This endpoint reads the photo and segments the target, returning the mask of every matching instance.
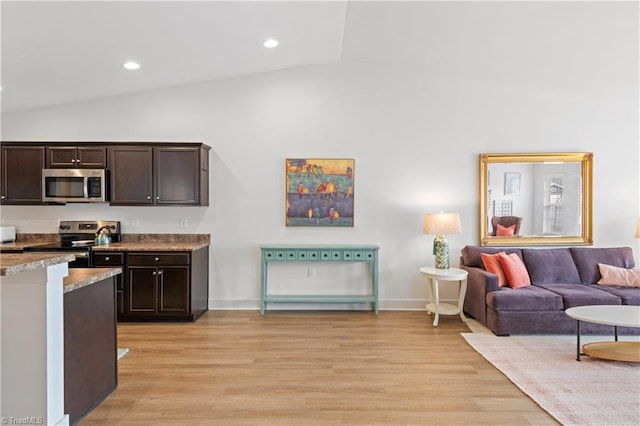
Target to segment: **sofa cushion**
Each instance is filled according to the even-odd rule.
[[[461,251],[461,259],[462,265],[472,267],[477,267],[484,268],[481,258],[481,253],[494,254],[501,252],[505,252],[508,254],[512,253],[516,253],[522,259],[522,250],[518,248],[509,249],[507,248],[496,248],[476,246],[468,246],[470,245],[464,247]]]
[[[605,248],[581,247],[573,247],[569,249],[571,253],[579,273],[582,284],[594,284],[598,282],[601,277],[597,263],[602,263],[614,266],[626,268],[633,268],[635,264],[633,256],[632,249],[628,247]]]
[[[572,307],[588,305],[618,305],[622,304],[621,298],[611,293],[592,286],[577,284],[551,283],[547,284],[539,284],[533,287],[539,287],[555,293],[561,297],[563,301],[564,309]]]
[[[498,277],[498,283],[499,287],[508,286],[507,279],[505,275],[504,271],[499,261],[498,257],[501,253],[503,254],[505,252],[500,252],[496,254],[481,253],[481,257],[483,265],[485,270],[494,274]]]
[[[507,287],[503,287],[496,291],[491,292],[487,294],[486,299],[487,306],[496,311],[544,311],[563,310],[563,304],[562,297],[557,294],[537,286],[527,286],[522,288],[514,289]]]
[[[603,285],[616,285],[630,287],[640,287],[640,269],[626,269],[600,263],[598,265],[601,278],[597,283]]]
[[[522,252],[524,261],[530,276],[532,284],[564,283],[571,284],[581,283],[579,274],[569,249],[523,249]]]
[[[525,265],[520,257],[519,257],[514,253],[508,255],[504,253],[499,253],[497,256],[506,278],[509,287],[514,288],[519,288],[531,285],[531,281]]]
[[[620,298],[623,305],[640,305],[640,289],[631,287],[612,285],[603,286],[598,284],[589,284],[585,286],[597,288],[595,289],[606,292],[614,295]]]

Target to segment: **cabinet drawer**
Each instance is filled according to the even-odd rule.
[[[153,266],[162,265],[160,266],[177,265],[189,265],[190,261],[190,257],[188,253],[164,253],[142,254],[137,253],[135,254],[129,253],[131,254],[127,254],[128,265]]]
[[[94,266],[99,266],[124,265],[124,253],[117,252],[99,253],[94,252],[93,255]]]

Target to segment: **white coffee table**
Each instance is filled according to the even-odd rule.
[[[582,354],[594,357],[619,361],[640,362],[640,341],[628,341],[622,342],[618,341],[618,326],[635,327],[640,327],[640,306],[624,305],[589,305],[570,308],[564,312],[570,317],[577,320],[577,360],[579,361]],[[580,325],[581,321],[614,326],[615,341],[605,342],[596,342],[583,345],[582,352],[580,351]]]

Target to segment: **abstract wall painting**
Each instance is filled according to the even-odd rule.
[[[286,159],[286,226],[337,227],[354,227],[354,191],[355,159],[304,158]]]

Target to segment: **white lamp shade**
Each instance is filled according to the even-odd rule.
[[[453,234],[461,234],[461,228],[459,213],[435,213],[433,214],[425,214],[423,224],[423,233],[428,234],[442,235]]]

